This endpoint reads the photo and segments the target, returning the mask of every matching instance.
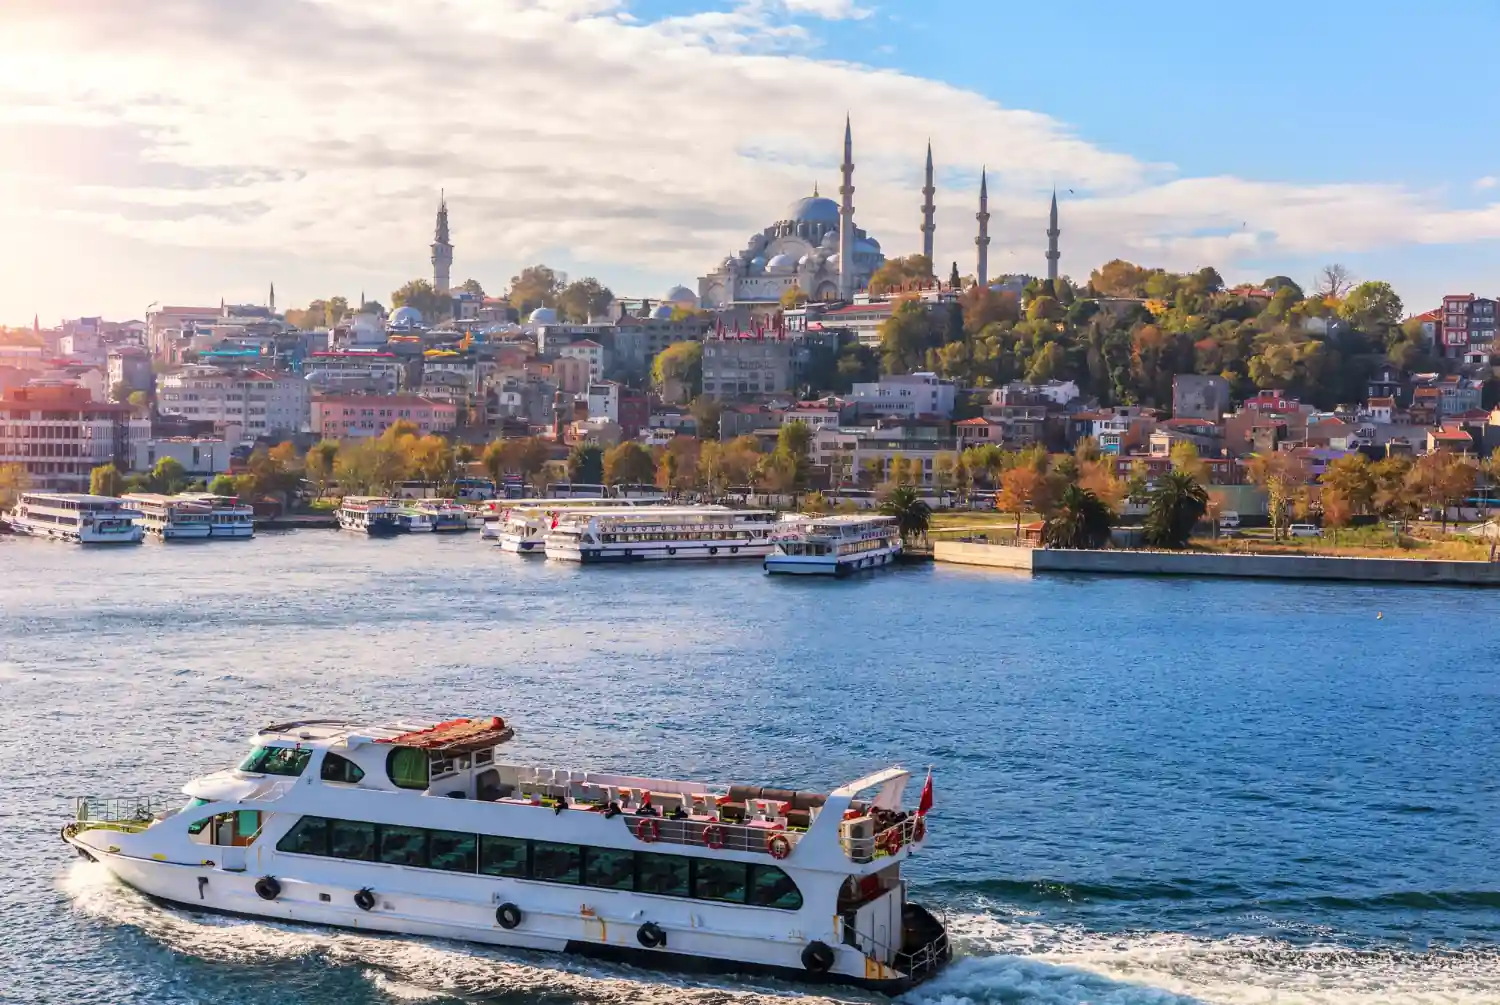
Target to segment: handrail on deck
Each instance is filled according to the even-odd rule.
[[[677,819],[669,817],[641,816],[623,813],[620,817],[636,838],[646,843],[664,843],[771,855],[771,842],[774,837],[784,837],[789,849],[794,848],[805,835],[803,831],[728,823],[700,818]],[[710,828],[716,829],[713,835],[707,834]],[[709,844],[709,837],[716,843]],[[642,825],[646,836],[642,836]]]

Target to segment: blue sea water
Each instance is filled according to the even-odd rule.
[[[516,755],[580,766],[813,788],[832,786],[891,762],[935,770],[937,800],[929,849],[908,868],[913,897],[945,912],[961,956],[943,976],[905,996],[909,1005],[1352,1005],[1500,1002],[1500,658],[1488,594],[1437,588],[1015,575],[929,565],[839,583],[764,578],[756,565],[584,569],[503,554],[473,537],[376,540],[307,530],[233,542],[95,550],[0,537],[0,906],[0,1001],[352,1005],[397,1002],[603,1003],[825,1001],[831,996],[776,982],[686,979],[544,955],[190,915],[154,906],[74,857],[56,837],[74,794],[161,793],[237,759],[252,728],[290,717],[503,714],[517,726]]]

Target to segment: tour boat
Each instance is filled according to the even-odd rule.
[[[776,512],[768,510],[732,510],[722,507],[655,507],[648,509],[566,513],[544,538],[547,558],[587,563],[682,559],[761,558],[771,553],[771,537],[779,522]]]
[[[144,895],[188,909],[567,953],[664,968],[754,974],[860,985],[893,994],[936,974],[952,955],[943,924],[925,908],[907,900],[902,864],[925,843],[932,792],[930,773],[915,808],[903,808],[912,773],[889,767],[826,793],[641,777],[502,761],[500,748],[514,735],[503,719],[492,717],[431,723],[365,723],[313,720],[272,725],[255,733],[242,764],[188,782],[181,805],[157,798],[80,798],[62,838]]]
[[[134,521],[143,515],[118,498],[80,494],[37,492],[24,492],[5,517],[5,523],[17,534],[88,544],[141,542],[144,531]]]
[[[208,504],[211,508],[210,537],[216,539],[224,538],[247,539],[254,536],[254,508],[236,497],[204,493],[182,495],[176,498],[194,500]]]
[[[397,509],[397,517],[399,530],[404,533],[431,533],[434,529],[434,521],[432,515],[415,504],[407,502],[398,504]]]
[[[163,540],[207,539],[211,535],[213,510],[210,504],[195,499],[151,493],[128,493],[122,498],[142,513],[135,521],[143,530],[146,535]]]
[[[902,552],[902,542],[895,518],[887,516],[850,515],[833,515],[810,518],[793,529],[775,534],[774,549],[762,564],[766,572],[776,574],[829,575],[844,577],[855,571],[878,568],[894,563]]]
[[[337,513],[338,522],[342,529],[360,532],[373,537],[387,537],[402,532],[399,504],[393,500],[381,497],[344,497]]]
[[[427,517],[430,522],[432,531],[441,533],[464,532],[469,529],[469,517],[464,507],[450,499],[425,499],[416,501],[415,508],[417,512]]]
[[[504,512],[497,540],[503,550],[520,554],[544,555],[546,535],[556,528],[565,514],[587,512],[633,511],[649,507],[653,511],[661,511],[659,500],[646,498],[636,499],[606,498],[602,499],[541,499],[518,502]],[[700,508],[722,510],[726,507],[713,506]]]

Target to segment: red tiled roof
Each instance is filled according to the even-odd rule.
[[[990,420],[980,417],[957,421],[954,425],[963,426],[988,426],[991,424]]]
[[[1386,397],[1373,397],[1368,400],[1368,407],[1386,407],[1395,408],[1395,399],[1388,396]]]
[[[1440,427],[1430,431],[1429,435],[1433,438],[1439,440],[1466,441],[1472,443],[1473,439],[1471,434],[1464,430],[1445,427]]]

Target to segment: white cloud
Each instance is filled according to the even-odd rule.
[[[1474,183],[1474,188],[1481,191],[1494,188],[1500,184],[1500,178],[1493,176],[1487,176],[1477,179]]]
[[[170,253],[187,247],[225,271],[298,273],[278,285],[289,298],[322,295],[332,264],[370,276],[371,291],[424,272],[437,188],[448,189],[460,277],[476,262],[492,263],[481,279],[494,288],[529,260],[566,255],[606,280],[666,284],[696,277],[818,183],[835,188],[844,112],[854,117],[858,220],[894,255],[917,247],[921,157],[929,135],[939,164],[938,258],[971,269],[978,168],[990,166],[993,271],[1039,271],[1047,189],[1055,183],[1080,194],[1063,196],[1064,269],[1079,275],[1116,254],[1174,267],[1369,249],[1408,243],[1455,243],[1500,236],[1500,206],[1449,209],[1437,194],[1378,184],[1296,185],[1227,177],[1186,178],[1168,166],[1102,148],[1044,114],[1007,107],[976,93],[898,72],[816,58],[817,19],[866,17],[870,9],[849,0],[746,0],[731,8],[647,22],[636,19],[627,0],[267,0],[251,5],[155,0],[149,19],[116,0],[9,0],[0,17],[9,45],[0,73],[0,214],[10,248],[43,248],[56,224]],[[145,299],[184,296],[165,275]],[[4,301],[0,317],[32,308]],[[142,299],[132,288],[117,294],[122,303]]]

